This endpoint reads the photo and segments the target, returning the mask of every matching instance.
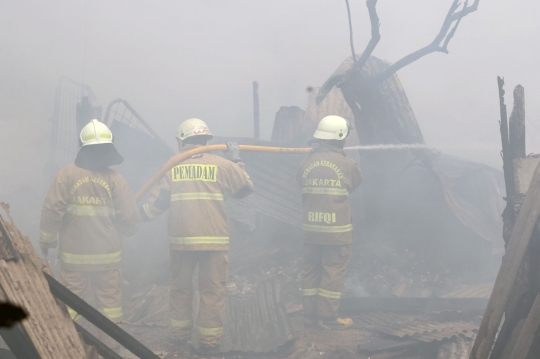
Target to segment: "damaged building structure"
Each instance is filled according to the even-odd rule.
[[[504,208],[505,180],[502,172],[485,165],[446,155],[426,144],[411,105],[396,73],[402,67],[448,44],[456,30],[451,25],[476,9],[478,0],[461,11],[453,6],[433,46],[415,58],[390,64],[372,55],[379,38],[378,25],[372,28],[374,37],[362,55],[347,58],[320,88],[310,89],[305,110],[298,107],[282,107],[277,111],[270,141],[253,138],[213,137],[212,145],[236,140],[239,144],[290,148],[306,147],[320,119],[327,115],[340,115],[354,125],[356,131],[347,139],[346,154],[360,164],[366,182],[351,197],[355,239],[341,310],[356,319],[354,357],[389,358],[465,358],[473,346],[504,250],[502,213]],[[325,342],[322,334],[313,334],[319,341],[302,334],[301,315],[302,224],[300,196],[294,175],[303,155],[244,152],[242,158],[255,185],[255,193],[241,200],[226,197],[231,233],[230,264],[224,334],[220,349],[224,353],[281,353],[279,358],[344,357],[332,336]],[[135,192],[176,153],[153,129],[151,117],[137,113],[136,106],[121,98],[111,101],[106,108],[96,106],[97,98],[89,86],[64,77],[58,83],[53,114],[50,158],[44,169],[48,182],[58,169],[74,160],[78,147],[77,135],[84,124],[95,117],[107,125],[115,135],[115,145],[126,160],[118,169]],[[164,340],[156,339],[167,325],[168,291],[168,246],[165,218],[160,218],[140,230],[124,247],[123,271],[125,279],[124,329],[154,351],[168,355]],[[519,340],[515,327],[530,325],[526,311],[507,324],[507,339]],[[43,198],[42,192],[23,199],[20,192],[5,195],[15,214],[18,201]],[[25,230],[38,222],[33,213],[17,213]],[[525,301],[534,315],[536,292],[522,289],[530,295],[510,300]],[[368,2],[372,24],[378,24],[373,0]],[[143,348],[127,340],[127,345],[135,345],[141,358],[145,356]],[[99,346],[97,338],[83,335],[83,339]],[[50,262],[51,272],[58,271],[58,263]],[[77,338],[76,350],[83,350],[83,343]],[[58,304],[62,315],[65,322],[65,306]],[[101,348],[101,355],[115,357]],[[2,261],[13,260],[2,253]],[[73,328],[67,324],[70,335],[74,335]],[[332,347],[334,355],[325,356]],[[34,252],[32,265],[37,266]]]
[[[347,140],[347,154],[362,165],[367,180],[352,200],[355,223],[355,245],[341,311],[354,315],[359,327],[377,334],[366,343],[358,342],[358,355],[376,355],[416,353],[432,354],[470,350],[491,288],[490,268],[497,266],[497,253],[501,245],[503,177],[501,173],[487,166],[452,157],[425,148],[417,149],[385,150],[381,153],[356,147],[364,144],[355,133]],[[294,178],[296,168],[303,155],[282,155],[245,152],[242,157],[255,184],[255,194],[242,200],[228,199],[227,206],[231,222],[231,267],[223,351],[274,352],[296,338],[300,349],[309,348],[298,337],[298,319],[302,309],[300,288],[302,233],[300,199]],[[127,285],[124,324],[138,335],[166,327],[168,302],[167,235],[163,219],[140,231],[125,248],[124,272]],[[115,144],[126,160],[118,169],[136,191],[175,153],[152,129],[150,124],[126,100],[116,99],[108,106],[101,120],[110,126],[116,135]],[[277,112],[271,141],[249,138],[214,138],[214,143],[233,141],[243,144],[285,147],[304,147],[316,124],[316,119],[333,112],[354,122],[354,117],[340,90],[334,87],[317,106],[317,98],[322,89],[314,89],[309,95],[306,110],[283,107]],[[52,140],[51,161],[46,168],[57,168],[73,159],[76,153],[76,122],[82,116],[95,116],[100,111],[89,101],[90,89],[79,84],[74,96],[59,98],[60,105],[54,108],[70,109],[70,113],[56,112],[52,122],[57,128],[57,138]],[[371,155],[371,161],[392,161],[395,173],[384,173],[385,183],[369,182],[370,167],[364,165]],[[391,80],[410,116],[415,117],[395,74]],[[73,82],[65,77],[60,81],[58,94],[68,91]],[[353,63],[349,57],[336,73],[346,71]],[[384,62],[372,57],[369,64],[384,66]],[[148,172],[141,176],[140,168],[148,168]],[[414,129],[421,134],[419,127],[414,120]],[[132,146],[135,141],[143,146]],[[386,142],[398,145],[404,142]],[[66,98],[73,102],[65,105]],[[372,220],[383,214],[379,221]]]

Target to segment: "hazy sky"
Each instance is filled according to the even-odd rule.
[[[344,0],[280,0],[266,1],[228,0],[140,1],[70,0],[26,1],[4,0],[0,6],[0,140],[0,193],[15,189],[24,182],[30,182],[39,174],[48,149],[55,86],[62,75],[87,83],[98,97],[97,102],[105,108],[112,99],[121,97],[129,101],[163,138],[172,138],[178,123],[193,116],[206,120],[217,135],[252,136],[252,80],[260,82],[262,137],[269,139],[275,113],[282,105],[295,105],[305,108],[307,86],[320,86],[350,53],[346,10]],[[500,167],[499,151],[497,75],[506,76],[509,110],[512,90],[518,82],[525,87],[528,134],[528,152],[540,152],[540,103],[540,52],[538,48],[540,29],[540,2],[533,0],[481,0],[478,11],[465,17],[449,47],[450,54],[432,54],[398,72],[428,144],[464,144],[464,148],[447,152]],[[373,55],[392,62],[431,42],[439,29],[452,0],[378,0],[382,40]],[[369,20],[364,1],[351,0],[356,49],[361,52],[369,40]]]

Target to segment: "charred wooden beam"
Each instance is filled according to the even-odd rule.
[[[514,204],[513,202],[515,194],[515,189],[513,165],[513,155],[510,144],[508,124],[507,110],[504,98],[505,93],[504,86],[504,79],[497,77],[498,85],[500,109],[500,128],[502,149],[503,167],[505,182],[507,206],[503,214],[512,225],[514,221]]]
[[[83,300],[60,283],[54,278],[47,273],[43,273],[49,285],[51,293],[60,300],[85,318],[91,323],[111,337],[141,359],[159,359],[159,357],[136,339]]]
[[[497,278],[474,345],[470,355],[470,359],[485,359],[489,356],[507,304],[527,249],[530,242],[532,233],[540,214],[540,166],[537,167],[519,214],[509,242]]]
[[[525,104],[524,89],[522,85],[517,85],[513,91],[514,103],[513,108],[509,120],[509,139],[512,155],[512,159],[522,158],[526,157],[525,121]]]

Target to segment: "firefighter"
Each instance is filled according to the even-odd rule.
[[[361,184],[362,174],[355,162],[345,156],[343,148],[350,129],[346,120],[338,116],[327,116],[320,121],[312,142],[313,148],[308,157],[301,162],[297,172],[297,181],[302,191],[304,241],[304,267],[302,279],[302,290],[304,306],[304,325],[309,326],[316,325],[323,329],[346,329],[352,327],[353,321],[349,318],[338,318],[338,311],[351,251],[350,247],[353,237],[353,229],[349,201],[349,195]]]
[[[122,249],[122,236],[133,236],[137,230],[137,223],[141,220],[135,200],[124,178],[108,166],[122,164],[123,158],[117,151],[113,143],[113,134],[106,125],[94,119],[83,128],[80,134],[80,148],[74,164],[69,164],[59,171],[47,194],[42,208],[40,228],[41,233],[39,243],[42,253],[47,258],[49,248],[56,248],[59,241],[59,256],[61,263],[60,277],[65,286],[81,298],[89,284],[93,289],[96,307],[103,314],[116,324],[122,321],[122,279],[120,270]],[[76,320],[80,318],[75,311],[69,308],[72,319]],[[101,334],[103,339],[111,344],[108,337]]]
[[[168,225],[170,248],[170,266],[172,277],[170,288],[169,321],[169,338],[177,344],[187,343],[191,337],[192,321],[193,277],[196,266],[200,265],[198,277],[200,300],[196,331],[199,343],[199,351],[208,354],[219,352],[219,343],[223,330],[223,318],[228,270],[229,231],[224,198],[225,193],[239,199],[253,192],[253,185],[239,157],[239,149],[237,143],[227,143],[226,159],[214,154],[205,153],[192,156],[173,168],[152,191],[148,202],[139,209],[144,222],[152,220],[169,208]],[[188,119],[179,126],[177,135],[179,149],[182,153],[204,145],[213,137],[207,125],[201,119]]]

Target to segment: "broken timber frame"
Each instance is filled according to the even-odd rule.
[[[499,271],[492,294],[488,303],[477,337],[470,355],[470,359],[487,359],[490,353],[505,310],[506,305],[509,298],[524,257],[530,241],[533,230],[540,214],[540,164],[536,169],[529,188],[526,195],[520,212],[518,216]]]

